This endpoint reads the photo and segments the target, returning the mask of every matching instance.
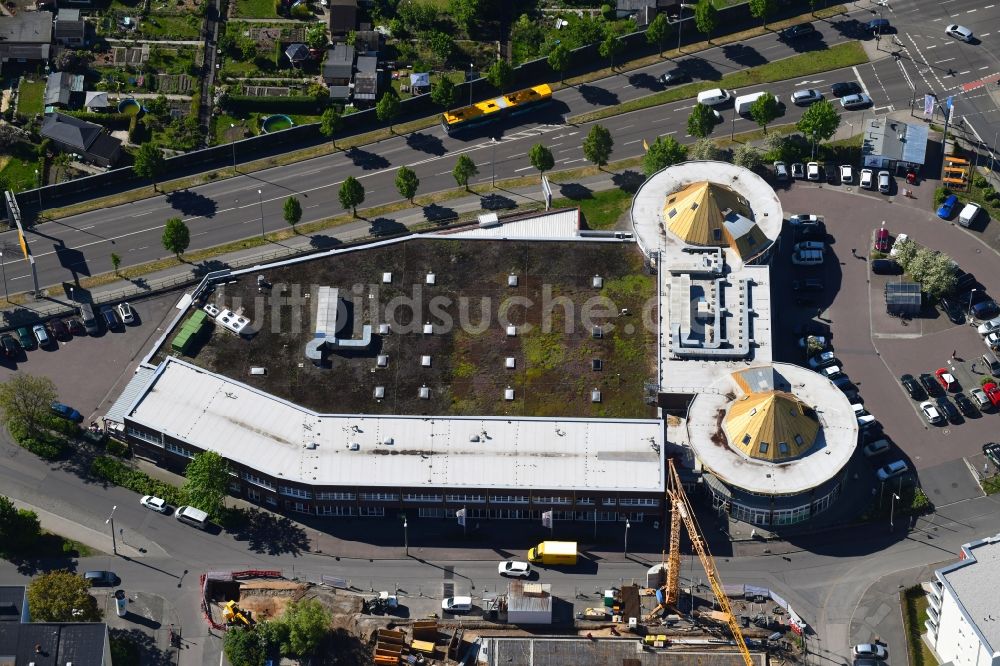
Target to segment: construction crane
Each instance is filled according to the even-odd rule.
[[[670,549],[667,561],[667,580],[664,607],[675,607],[679,594],[680,540],[680,523],[683,522],[689,537],[710,583],[718,604],[724,614],[733,637],[747,666],[755,666],[742,634],[741,629],[723,588],[712,556],[707,545],[702,537],[694,516],[694,512],[685,493],[673,460],[668,460],[668,489],[667,494],[671,504]]]

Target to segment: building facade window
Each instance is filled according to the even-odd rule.
[[[556,497],[558,496],[546,497],[540,496],[538,497],[532,497],[532,502],[536,504],[548,504],[557,505],[572,504],[572,497]]]
[[[620,506],[635,506],[654,507],[658,507],[660,503],[658,499],[654,498],[622,498],[618,501]]]
[[[255,474],[244,471],[240,475],[243,480],[271,491],[275,491],[275,485],[266,479]]]
[[[602,504],[608,506],[614,506],[618,504],[618,502],[617,498],[612,497],[610,498],[605,498],[602,500]]]
[[[403,495],[403,500],[406,502],[441,502],[443,498],[442,495],[407,493]]]
[[[360,493],[360,499],[363,501],[382,501],[391,502],[398,501],[398,494],[394,493]]]
[[[235,494],[240,494],[242,490],[242,484],[238,481],[231,481],[229,485],[230,493]]]
[[[384,517],[385,513],[384,507],[369,507],[363,506],[359,508],[359,516],[368,517]]]
[[[324,491],[316,493],[316,500],[328,500],[351,501],[355,500],[355,493],[345,492],[337,492]]]
[[[495,504],[524,504],[528,503],[528,496],[490,496],[489,501]]]
[[[259,503],[261,499],[261,495],[260,492],[253,488],[247,488],[247,497],[250,501]]]
[[[287,486],[280,486],[279,493],[286,496],[295,497],[305,499],[312,499],[312,492],[302,488]]]
[[[418,512],[418,517],[423,518],[446,518],[450,512],[443,508],[420,508]]]
[[[576,504],[578,505],[585,506],[594,505],[595,501],[593,497],[581,497],[576,499]]]
[[[458,494],[454,495],[446,495],[446,501],[450,503],[485,503],[486,499],[486,495],[477,495]]]
[[[324,516],[347,517],[356,515],[356,507],[351,506],[331,505],[318,505],[316,508],[316,514],[320,516]]]
[[[296,501],[294,502],[288,502],[287,504],[290,509],[299,513],[312,513],[308,507],[310,506],[303,502]]]
[[[167,451],[171,452],[186,458],[193,459],[195,455],[194,452],[183,447],[172,443],[173,442],[166,442],[165,447]]]
[[[156,435],[140,430],[130,425],[126,429],[127,434],[162,448],[164,446],[160,437]]]

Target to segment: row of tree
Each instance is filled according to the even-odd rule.
[[[263,666],[266,660],[276,657],[309,657],[315,655],[331,631],[331,617],[329,612],[317,599],[305,599],[290,604],[280,618],[256,623],[253,627],[232,627],[226,633],[223,644],[224,653],[232,666]]]
[[[829,100],[824,99],[810,105],[796,124],[797,129],[812,140],[813,144],[827,140],[833,136],[840,124],[840,117],[835,107]],[[696,103],[687,121],[687,130],[690,135],[700,138],[706,138],[712,133],[718,121],[713,110],[709,107],[700,103]],[[779,102],[772,94],[765,92],[752,103],[749,109],[749,115],[766,132],[767,126],[782,113]]]

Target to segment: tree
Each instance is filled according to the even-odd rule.
[[[401,196],[407,199],[412,203],[415,195],[419,186],[419,179],[414,171],[405,166],[398,168],[395,178],[395,184]]]
[[[466,155],[462,154],[458,158],[455,166],[453,170],[453,175],[458,185],[465,187],[468,191],[468,183],[470,179],[478,175],[479,171],[473,160]]]
[[[438,31],[433,31],[430,35],[427,41],[431,51],[439,58],[442,64],[446,63],[453,53],[455,46],[454,40],[452,36],[446,33]]]
[[[170,106],[165,94],[161,94],[152,99],[144,101],[144,107],[149,114],[161,119],[168,117],[170,113]]]
[[[829,100],[823,99],[809,106],[797,123],[797,128],[813,141],[813,151],[815,155],[815,146],[818,141],[827,141],[833,136],[840,124],[840,117],[834,106]]]
[[[28,510],[18,510],[13,503],[6,497],[0,495],[0,554],[9,556],[29,553],[36,542],[41,533],[40,524],[36,513]]]
[[[325,109],[321,117],[319,130],[324,137],[332,140],[335,147],[334,135],[343,127],[343,116],[332,107]]]
[[[135,155],[133,168],[136,174],[143,178],[147,178],[153,181],[154,191],[157,191],[157,178],[165,169],[166,163],[161,150],[156,146],[150,143],[143,143]]]
[[[583,153],[586,158],[600,168],[603,168],[608,162],[613,149],[613,139],[610,132],[603,126],[598,124],[593,126],[583,144]]]
[[[23,429],[29,437],[36,437],[49,414],[51,403],[57,399],[57,393],[53,381],[47,377],[38,377],[18,372],[0,386],[0,409],[3,413],[4,422],[8,429],[12,427]]]
[[[643,159],[643,165],[644,173],[648,176],[666,167],[680,162],[685,159],[687,151],[686,147],[680,144],[671,136],[657,138],[655,142],[650,145]]]
[[[288,628],[288,646],[291,654],[299,656],[307,656],[313,654],[318,648],[330,630],[331,620],[330,613],[317,599],[305,599],[289,605],[282,617],[282,621]]]
[[[558,43],[548,55],[547,61],[551,69],[560,74],[560,82],[564,82],[564,74],[571,63],[572,53],[568,47],[562,43]]]
[[[56,69],[60,71],[85,74],[94,58],[91,54],[83,50],[64,50],[56,57]]]
[[[775,11],[775,0],[749,0],[749,7],[751,15],[756,18],[761,18],[765,27],[767,22],[767,17]]]
[[[121,264],[121,260],[120,256],[115,253],[111,253],[110,258],[113,268],[115,275],[119,275],[119,268]]]
[[[715,114],[711,108],[700,103],[695,104],[691,112],[687,121],[687,133],[698,138],[704,138],[711,134],[716,124],[716,119]]]
[[[718,160],[722,158],[722,152],[712,140],[707,138],[701,138],[688,148],[688,159],[695,160]]]
[[[491,84],[502,92],[506,92],[513,80],[514,76],[514,71],[510,64],[505,60],[499,59],[492,64],[488,70],[485,77]]]
[[[225,632],[223,648],[225,655],[232,666],[263,666],[265,659],[265,654],[260,637],[254,629],[234,627]]]
[[[90,583],[80,575],[64,570],[57,570],[37,575],[28,586],[27,593],[32,622],[96,622],[101,621],[102,615],[95,598],[89,594]]]
[[[389,87],[376,104],[376,116],[380,122],[390,122],[390,132],[392,132],[392,122],[397,117],[400,112],[400,101],[398,95],[393,88]]]
[[[299,199],[293,196],[289,196],[284,202],[283,211],[283,215],[286,222],[293,227],[293,231],[296,224],[301,220],[302,214],[302,208]]]
[[[305,41],[310,48],[315,49],[322,49],[326,47],[329,41],[327,34],[325,23],[321,22],[315,24],[307,29]]]
[[[546,170],[551,170],[554,166],[554,158],[552,152],[542,144],[535,144],[530,148],[528,156],[532,166],[538,170],[542,175]]]
[[[161,241],[165,249],[174,253],[179,259],[189,246],[190,242],[190,233],[186,224],[178,217],[167,219]]]
[[[661,56],[662,56],[664,43],[670,31],[670,27],[665,13],[660,13],[648,24],[646,32],[646,38],[648,43],[657,45]]]
[[[356,207],[364,202],[365,194],[364,187],[357,179],[352,176],[348,176],[343,182],[339,191],[339,199],[342,206],[345,210],[351,208],[353,217],[357,217]]]
[[[780,115],[780,108],[777,99],[770,93],[764,92],[751,104],[749,112],[751,117],[755,122],[762,127],[765,133],[767,132],[767,125]]]
[[[450,78],[443,76],[432,86],[431,94],[431,98],[434,103],[445,108],[449,108],[454,104],[456,95],[455,84]]]
[[[694,15],[697,30],[708,37],[708,41],[711,42],[711,35],[717,26],[718,22],[718,12],[711,0],[699,0],[695,6]]]
[[[0,126],[0,149],[7,153],[11,152],[11,148],[18,143],[21,142],[22,136],[18,130],[12,125],[5,123]]]
[[[239,38],[237,45],[240,51],[241,59],[247,62],[254,62],[259,54],[258,51],[258,47],[255,41],[246,35],[245,37]],[[281,51],[281,55],[283,55],[283,51]]]
[[[932,301],[938,301],[941,297],[953,292],[957,282],[957,278],[955,270],[955,264],[949,255],[942,253],[935,253],[928,265],[927,270],[921,283],[924,292],[926,292]]]
[[[214,516],[221,515],[229,482],[229,469],[226,460],[215,451],[205,451],[194,456],[188,464],[184,472],[186,479],[182,491],[189,504]]]
[[[480,13],[480,0],[449,0],[449,14],[457,25],[466,31],[466,33],[471,33],[474,24]]]
[[[764,157],[760,150],[750,144],[742,144],[735,149],[733,156],[733,163],[737,165],[752,171],[757,171],[764,165]]]
[[[900,241],[896,241],[892,246],[895,261],[902,267],[904,271],[909,272],[910,265],[920,248],[912,239],[907,238]]]
[[[598,50],[601,57],[608,58],[611,64],[611,69],[614,70],[615,66],[614,57],[623,50],[624,44],[616,34],[608,34],[601,43]]]

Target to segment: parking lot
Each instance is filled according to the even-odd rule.
[[[138,319],[134,324],[109,333],[103,325],[101,335],[76,337],[44,349],[37,348],[23,353],[16,359],[0,358],[0,381],[5,381],[15,372],[20,371],[31,375],[50,377],[55,383],[60,401],[78,410],[84,417],[86,423],[105,412],[134,371],[135,366],[149,347],[150,342],[162,333],[164,320],[174,315],[173,306],[180,297],[180,293],[172,293],[138,301],[130,301]]]
[[[833,348],[843,369],[863,396],[866,409],[878,418],[887,436],[896,443],[916,470],[924,490],[935,504],[941,505],[981,494],[970,461],[980,455],[983,443],[997,439],[1000,417],[995,411],[941,426],[930,426],[919,412],[919,402],[910,398],[899,382],[900,375],[930,373],[944,367],[954,374],[963,391],[979,385],[980,374],[972,372],[972,365],[987,349],[973,322],[955,326],[941,312],[931,311],[929,317],[906,320],[885,315],[884,286],[889,277],[870,275],[868,256],[874,231],[884,223],[893,237],[902,231],[915,241],[949,254],[963,270],[973,273],[990,294],[1000,294],[996,254],[967,231],[937,218],[929,209],[934,183],[925,183],[915,189],[916,199],[886,196],[853,187],[818,185],[797,181],[779,193],[786,214],[813,213],[825,216],[829,247],[822,267],[794,269],[788,260],[789,242],[775,266],[781,291],[774,298],[787,304],[799,318],[790,326],[782,327],[775,354],[782,360],[804,362],[804,353],[791,341],[801,332],[793,329],[815,314],[814,324],[830,327]],[[822,278],[826,290],[804,297],[790,288],[791,279]],[[982,373],[981,361],[975,371]]]

